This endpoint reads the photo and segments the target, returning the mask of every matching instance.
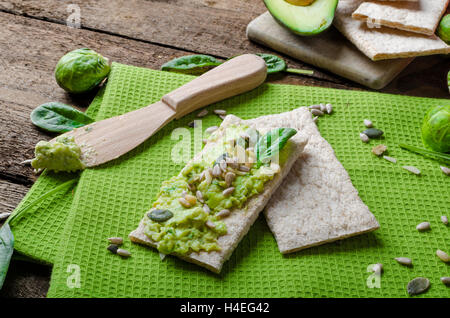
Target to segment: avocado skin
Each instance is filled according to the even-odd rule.
[[[338,0],[316,0],[315,2],[332,2],[329,8],[326,12],[323,12],[323,16],[326,22],[325,24],[318,24],[316,29],[310,30],[303,30],[284,21],[282,9],[278,8],[277,5],[278,0],[264,0],[264,3],[268,10],[276,21],[281,25],[297,35],[306,36],[314,36],[319,34],[330,28],[334,19],[335,13],[336,8],[338,4]],[[309,7],[314,5],[314,2],[309,6],[297,6],[290,4],[286,2],[287,6],[292,10],[297,10],[301,11],[303,9],[307,10]]]

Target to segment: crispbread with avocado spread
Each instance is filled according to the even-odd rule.
[[[266,116],[256,119],[261,122],[270,122],[275,119],[284,122],[286,127],[291,127],[301,131],[309,136],[308,143],[298,159],[278,189],[272,196],[264,211],[267,222],[277,241],[278,246],[281,253],[289,253],[313,246],[376,230],[379,226],[377,220],[360,198],[350,179],[348,173],[336,157],[331,146],[320,134],[308,110],[304,107],[282,114]]]
[[[203,150],[192,159],[178,175],[163,183],[157,198],[149,212],[146,212],[137,229],[128,235],[131,241],[155,247],[162,253],[175,255],[187,261],[197,264],[217,273],[221,271],[223,264],[231,255],[237,245],[246,233],[299,156],[307,142],[307,136],[290,128],[279,128],[285,126],[285,120],[275,118],[269,122],[254,120],[250,124],[233,115],[228,115],[217,130],[210,136]],[[278,162],[269,160],[273,159],[277,152],[264,147],[259,141],[271,139],[273,145],[278,142],[282,145],[278,157]],[[258,141],[255,145],[252,141]]]

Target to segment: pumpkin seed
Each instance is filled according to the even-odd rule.
[[[117,254],[121,256],[126,258],[131,256],[131,253],[127,250],[118,248],[120,249],[117,250]]]
[[[360,139],[365,143],[369,142],[370,139],[369,138],[366,134],[362,133],[360,133]]]
[[[215,109],[213,112],[218,115],[225,115],[227,114],[226,110],[219,109]]]
[[[235,188],[236,187],[230,187],[226,189],[221,193],[225,196],[229,196],[230,195],[234,192]]]
[[[107,251],[108,249],[111,253],[116,254],[118,249],[119,249],[119,246],[115,244],[111,244],[107,247]]]
[[[208,128],[204,131],[206,132],[204,133],[211,134],[216,131],[219,127],[217,126],[212,126]]]
[[[447,286],[450,286],[450,277],[441,277],[440,279],[443,284]]]
[[[419,175],[420,175],[421,171],[417,168],[413,166],[402,166],[402,168],[414,174]]]
[[[321,110],[317,109],[311,109],[311,113],[316,116],[323,116],[324,114]]]
[[[220,211],[216,214],[216,217],[221,218],[227,217],[231,213],[230,210],[226,209],[224,209]]]
[[[207,220],[205,224],[207,227],[212,229],[216,227],[215,223],[209,220]]]
[[[108,241],[113,244],[120,245],[124,244],[123,243],[123,238],[121,237],[111,237],[107,239],[109,240]]]
[[[397,163],[397,160],[395,158],[387,156],[383,156],[384,159],[391,162],[395,164]]]
[[[372,153],[377,156],[381,156],[387,149],[387,146],[386,146],[382,144],[378,145],[372,148]]]
[[[436,253],[436,254],[442,261],[446,263],[450,262],[450,256],[445,252],[441,250],[437,250]]]
[[[399,264],[407,266],[411,266],[412,264],[412,260],[410,258],[402,257],[397,257],[399,258],[394,258]]]
[[[156,209],[148,213],[147,214],[148,218],[155,222],[164,222],[168,220],[173,217],[173,213],[170,210]],[[186,200],[183,198],[179,198],[184,200]]]
[[[363,122],[366,127],[368,128],[372,128],[373,126],[373,125],[372,121],[368,120],[369,119],[364,119],[364,122]]]
[[[330,103],[326,104],[326,111],[329,115],[330,114],[334,111],[333,110],[332,104],[328,104]]]
[[[450,176],[450,168],[444,167],[445,166],[440,166],[441,169],[443,173],[449,176]]]
[[[204,204],[203,207],[204,212],[208,214],[211,212],[211,211],[208,205],[206,204]]]
[[[407,292],[411,295],[416,295],[425,292],[430,286],[430,282],[427,278],[421,277],[417,277],[409,282],[407,286]]]
[[[205,109],[201,111],[197,114],[197,117],[202,118],[200,117],[205,117],[208,113],[208,111],[209,110]]]
[[[370,138],[377,138],[382,136],[384,132],[381,130],[374,128],[368,128],[362,132]]]
[[[447,225],[449,222],[447,216],[441,216],[441,220],[443,224]]]
[[[416,227],[417,230],[420,231],[425,231],[430,230],[430,223],[428,222],[423,222],[419,224]]]

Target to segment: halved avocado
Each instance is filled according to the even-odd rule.
[[[334,18],[335,12],[338,2],[338,0],[264,0],[264,2],[269,11],[278,22],[289,29],[293,32],[300,35],[309,36],[318,34],[324,31],[330,27]]]

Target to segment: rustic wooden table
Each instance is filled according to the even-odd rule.
[[[168,60],[182,55],[199,53],[212,55],[219,58],[225,58],[246,52],[272,52],[268,49],[247,41],[245,30],[248,23],[266,10],[262,0],[44,0],[11,0],[0,2],[0,124],[0,213],[12,211],[26,193],[36,179],[31,168],[20,165],[21,161],[33,157],[34,146],[39,140],[52,138],[51,136],[35,128],[28,119],[31,110],[44,102],[53,101],[65,102],[83,109],[89,104],[93,96],[71,97],[57,86],[52,73],[58,59],[68,51],[82,47],[89,47],[117,62],[156,69]],[[450,67],[450,60],[440,56],[418,58],[393,81],[383,92],[429,97],[448,98],[448,89],[445,82],[446,73]],[[12,261],[6,281],[0,293],[0,297],[45,297],[49,284],[51,269],[44,266],[18,261]],[[316,72],[311,78],[291,75],[269,77],[270,82],[361,90],[365,88],[329,73],[282,55],[291,67],[312,69]],[[81,20],[81,28],[67,27],[67,21],[72,22],[73,4],[79,5]]]

